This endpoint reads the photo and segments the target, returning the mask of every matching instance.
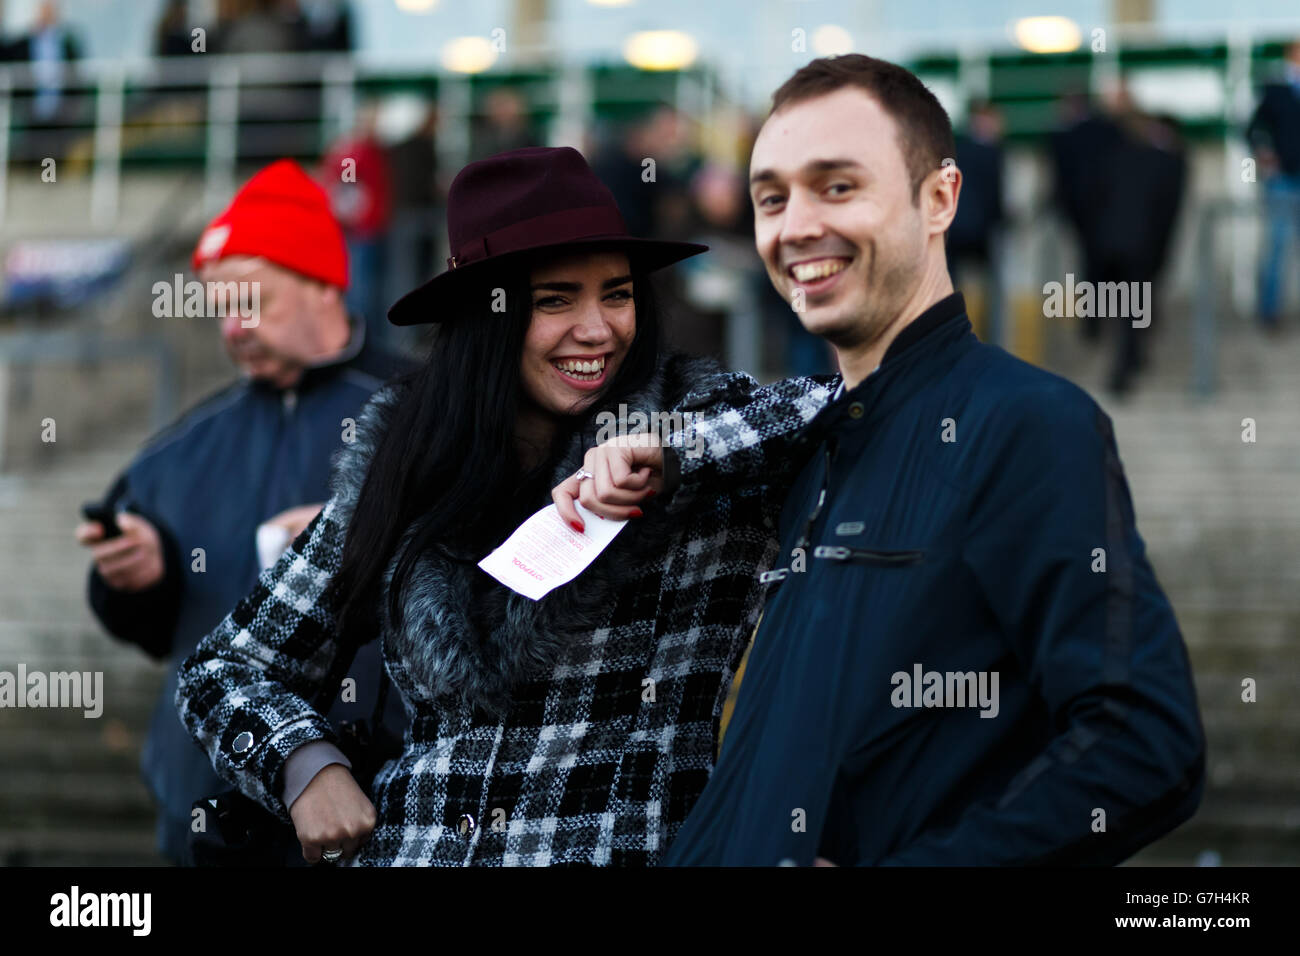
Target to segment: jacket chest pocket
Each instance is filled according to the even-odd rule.
[[[809,552],[795,547],[789,566],[779,567],[760,573],[758,579],[762,585],[778,585],[789,577],[792,573],[810,570],[816,565],[824,568],[839,567],[903,568],[918,564],[925,560],[926,549],[886,549],[848,546],[844,545],[817,545]],[[809,563],[809,557],[814,564]]]
[[[858,547],[843,545],[818,545],[813,550],[813,559],[844,564],[878,567],[903,567],[917,564],[924,559],[926,552],[921,549],[885,549]]]

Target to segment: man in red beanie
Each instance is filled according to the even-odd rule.
[[[200,235],[191,263],[206,287],[209,316],[219,322],[223,344],[242,376],[188,411],[149,441],[113,484],[106,497],[122,533],[108,539],[100,522],[83,522],[75,532],[92,553],[88,600],[106,630],[169,662],[169,676],[157,703],[141,766],[159,807],[159,852],[177,864],[191,864],[192,803],[228,788],[179,722],[173,703],[176,667],[256,583],[259,572],[275,560],[327,501],[331,455],[350,437],[353,419],[384,380],[411,367],[410,361],[365,346],[365,324],[349,316],[342,299],[347,285],[347,257],[342,232],[321,189],[296,163],[282,159],[257,173]],[[348,684],[330,712],[333,721],[369,718],[381,677],[378,648],[370,644],[356,657]],[[284,784],[287,804],[320,768],[301,758]],[[254,294],[223,299],[254,304],[253,310],[219,307],[221,289],[250,291]],[[384,724],[400,727],[400,707],[390,702]],[[303,862],[290,833],[284,860]]]

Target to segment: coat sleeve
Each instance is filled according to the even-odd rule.
[[[211,760],[216,773],[286,823],[292,822],[283,800],[285,763],[300,746],[322,739],[336,745],[339,739],[324,716],[356,653],[356,644],[341,640],[336,624],[336,610],[327,588],[339,564],[346,527],[335,519],[338,497],[331,499],[274,565],[261,573],[256,586],[180,666],[175,703],[180,719]]]
[[[837,379],[830,377],[793,377],[763,387],[745,373],[727,373],[713,386],[688,394],[677,409],[683,413],[683,426],[671,434],[664,445],[665,486],[673,494],[667,509],[674,513],[689,507],[698,496],[729,492],[745,485],[779,486],[792,480],[804,458],[799,453],[800,433],[829,401]]]
[[[963,559],[977,581],[1008,642],[1009,655],[1046,705],[1046,744],[997,797],[970,806],[951,828],[926,832],[880,863],[899,865],[1115,864],[1192,816],[1204,785],[1204,738],[1187,652],[1174,616],[1145,555],[1109,420],[1082,391],[1062,383],[1006,402],[970,439],[978,448],[969,464],[973,474]]]
[[[176,540],[170,528],[144,504],[132,497],[127,474],[122,474],[104,499],[114,509],[120,504],[149,521],[158,532],[163,548],[164,576],[155,586],[141,591],[129,592],[111,588],[92,562],[87,579],[87,596],[90,607],[105,629],[116,637],[137,645],[155,659],[165,659],[171,654],[183,589],[183,569]]]

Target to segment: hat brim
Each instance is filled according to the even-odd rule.
[[[708,250],[708,246],[696,243],[656,240],[617,235],[591,237],[559,243],[544,243],[495,255],[445,271],[405,295],[390,307],[387,314],[390,323],[399,326],[435,323],[451,317],[451,312],[458,307],[466,290],[485,280],[494,270],[514,267],[522,260],[545,251],[596,251],[602,249],[615,249],[627,252],[635,270],[641,272],[655,271]]]

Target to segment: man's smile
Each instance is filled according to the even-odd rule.
[[[811,283],[838,273],[848,267],[851,261],[849,257],[820,257],[791,264],[787,269],[787,274],[800,283]]]

